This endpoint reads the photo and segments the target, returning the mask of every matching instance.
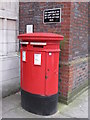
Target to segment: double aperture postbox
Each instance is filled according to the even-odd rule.
[[[63,36],[57,34],[49,33],[30,33],[26,34],[22,34],[17,37],[20,39],[21,49],[20,48],[21,59],[21,101],[22,107],[28,111],[32,112],[37,114],[48,115],[55,113],[57,110],[58,92],[58,79],[59,61],[60,43],[61,40],[63,40]]]

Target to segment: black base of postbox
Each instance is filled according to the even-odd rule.
[[[58,93],[54,95],[50,96],[42,96],[34,94],[32,94],[23,90],[21,90],[21,104],[24,109],[30,112],[41,115],[51,115],[57,112],[57,108],[58,98]]]

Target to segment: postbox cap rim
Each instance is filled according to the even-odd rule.
[[[24,41],[29,40],[27,41],[35,40],[39,40],[37,41],[42,40],[47,40],[45,41],[52,40],[60,40],[58,41],[63,40],[63,36],[58,34],[52,33],[42,33],[38,32],[36,33],[29,33],[21,34],[17,37],[21,40],[26,40]]]

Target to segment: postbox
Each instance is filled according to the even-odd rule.
[[[18,37],[20,41],[21,47],[20,52],[21,58],[20,62],[21,60],[21,104],[24,109],[33,113],[44,115],[49,115],[53,114],[57,111],[58,93],[58,81],[59,59],[60,45],[60,41],[63,40],[63,36],[61,35],[50,33],[29,33],[27,34],[20,34]]]

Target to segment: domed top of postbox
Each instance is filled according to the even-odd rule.
[[[50,33],[28,33],[24,34],[21,34],[18,36],[19,40],[24,41],[58,41],[63,40],[63,36],[58,34]]]

